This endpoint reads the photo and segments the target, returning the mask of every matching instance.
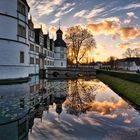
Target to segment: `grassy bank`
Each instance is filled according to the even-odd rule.
[[[97,70],[97,74],[101,74],[99,73],[106,74],[112,76],[113,76],[123,79],[128,80],[134,82],[140,83],[140,74],[134,73],[121,72],[117,71],[113,71],[101,70]]]
[[[130,81],[125,80],[115,77],[108,75],[102,74],[98,74],[97,77],[98,78],[106,84],[117,93],[121,96],[129,100],[129,101],[135,105],[140,107],[140,85],[139,83],[135,83]]]

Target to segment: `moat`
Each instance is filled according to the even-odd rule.
[[[136,110],[128,103],[119,96],[106,85],[97,79],[88,79],[62,80],[41,80],[37,77],[32,77],[31,81],[27,83],[20,84],[6,85],[0,85],[0,140],[127,140],[131,140],[133,139],[138,140],[140,136],[140,113]]]

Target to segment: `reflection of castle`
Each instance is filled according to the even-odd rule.
[[[66,98],[66,92],[63,93],[62,89],[61,92],[55,94],[56,90],[54,93],[48,86],[49,82],[47,82],[43,80],[39,80],[38,78],[33,78],[35,79],[29,82],[29,83],[14,85],[4,85],[0,86],[0,115],[0,139],[5,140],[10,140],[11,138],[15,140],[24,138],[26,140],[28,139],[28,133],[30,129],[32,129],[34,122],[34,118],[38,118],[42,119],[43,111],[49,111],[49,107],[53,105],[54,103],[56,106],[56,113],[60,114],[62,111],[62,105],[64,102]],[[53,90],[57,87],[59,88],[62,84],[58,82],[56,82],[51,85]],[[67,82],[63,82],[63,87],[65,90],[64,86],[67,86]]]

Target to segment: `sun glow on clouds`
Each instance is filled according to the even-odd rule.
[[[108,56],[114,55],[120,58],[122,57],[122,53],[129,47],[134,47],[140,48],[139,41],[138,43],[138,39],[140,36],[140,29],[138,23],[139,17],[137,11],[140,7],[140,3],[130,3],[130,2],[126,0],[124,6],[118,3],[118,5],[114,5],[115,3],[108,5],[107,2],[103,2],[96,4],[86,6],[86,3],[74,1],[58,0],[27,0],[27,1],[31,7],[30,12],[35,22],[35,27],[41,27],[42,24],[42,27],[45,34],[48,31],[52,32],[52,37],[55,37],[55,31],[57,30],[56,25],[57,23],[58,25],[59,20],[63,23],[64,27],[64,32],[65,34],[65,29],[69,26],[73,26],[77,24],[78,23],[80,23],[80,25],[85,26],[92,32],[95,38],[100,37],[100,39],[96,40],[97,48],[90,54],[89,55],[93,54],[93,57],[94,55],[96,61],[100,60],[102,61],[106,60]],[[108,38],[106,41],[102,41],[102,36],[106,36]],[[68,20],[66,24],[68,25],[65,25],[65,20]],[[117,13],[120,12],[119,14]],[[121,12],[121,17],[120,15]],[[48,19],[46,18],[49,17]]]
[[[87,28],[95,35],[115,35],[119,36],[121,40],[125,40],[134,39],[140,36],[140,29],[135,27],[122,27],[124,26],[120,27],[120,24],[119,26],[118,22],[103,20],[105,21],[103,21],[99,23],[92,23],[87,25]]]

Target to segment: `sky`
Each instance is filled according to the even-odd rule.
[[[140,0],[27,0],[30,7],[30,16],[31,14],[36,28],[42,25],[44,33],[46,33],[49,31],[52,38],[55,38],[55,33],[59,25],[59,20],[61,23],[61,29],[65,32],[68,27],[74,26],[79,24],[84,27],[90,30],[94,37],[96,41],[96,49],[92,53],[96,61],[104,61],[110,56],[114,56],[118,58],[122,58],[122,54],[129,48],[133,49],[138,48],[140,49]]]

